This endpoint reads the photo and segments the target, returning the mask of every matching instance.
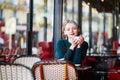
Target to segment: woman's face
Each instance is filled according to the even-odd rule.
[[[77,36],[78,34],[78,26],[77,26],[73,23],[67,23],[65,27],[64,34],[68,36],[69,37],[73,36]]]

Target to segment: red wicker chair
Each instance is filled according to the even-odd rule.
[[[44,42],[40,42],[39,41],[38,46],[42,48],[42,52],[40,56],[42,60],[52,60],[53,50],[53,43],[51,42],[42,41]]]

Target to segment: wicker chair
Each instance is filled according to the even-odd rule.
[[[39,41],[38,46],[42,48],[42,54],[40,54],[41,59],[44,60],[52,60],[53,52],[53,42],[49,42],[43,41],[41,42],[40,43]]]
[[[32,72],[31,69],[28,68],[22,65],[18,64],[0,64],[0,80],[34,80],[34,77]]]
[[[78,80],[78,74],[76,69],[74,65],[71,63],[64,61],[41,61],[41,62],[34,64],[33,69],[32,67],[32,72],[33,72],[35,76],[35,80]]]
[[[26,56],[28,55],[24,55],[17,57],[14,61],[13,59],[13,64],[17,64],[15,63],[20,64],[21,64],[30,68],[31,69],[34,64],[35,63],[39,61],[40,61],[42,60],[38,57],[34,55]]]

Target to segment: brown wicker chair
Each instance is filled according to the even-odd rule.
[[[41,62],[34,64],[34,66],[32,68],[33,74],[34,72],[35,78],[37,80],[78,80],[78,74],[76,69],[74,65],[71,63],[64,61],[41,61]]]
[[[16,64],[0,64],[0,80],[34,80],[34,77],[32,72],[31,69],[28,68],[22,65]]]

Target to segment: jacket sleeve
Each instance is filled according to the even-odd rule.
[[[64,52],[63,54],[64,51],[63,44],[61,40],[59,40],[56,45],[56,55],[58,59],[65,57],[64,56]]]
[[[84,42],[81,47],[81,50],[83,51],[81,51],[83,55],[81,55],[82,61],[85,57],[87,53],[88,45],[88,43],[86,42]]]
[[[87,52],[88,47],[88,43],[87,42],[83,42],[83,43],[80,48],[76,48],[74,58],[73,63],[77,64],[80,63],[81,64],[85,57]]]
[[[71,60],[73,56],[72,57],[73,53],[73,50],[69,49],[67,49],[67,48],[64,41],[63,40],[59,40],[57,43],[56,48],[56,55],[58,59],[64,58],[66,60],[72,61]]]

